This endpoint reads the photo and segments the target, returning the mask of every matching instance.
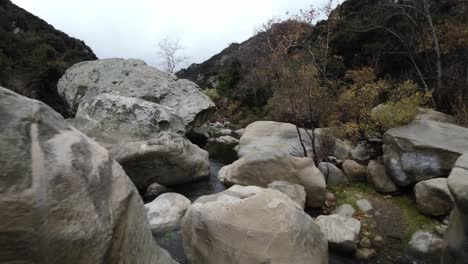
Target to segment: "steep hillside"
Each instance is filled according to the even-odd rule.
[[[372,68],[378,78],[385,78],[397,82],[412,81],[424,90],[431,90],[433,97],[433,107],[448,113],[458,114],[468,100],[468,4],[463,1],[442,0],[430,1],[427,14],[422,14],[425,10],[421,3],[426,1],[416,2],[415,7],[407,7],[403,1],[375,0],[347,0],[330,13],[327,20],[317,22],[308,30],[300,31],[303,35],[297,45],[289,45],[285,58],[293,56],[300,57],[303,63],[308,63],[313,66],[326,65],[325,73],[321,71],[321,86],[344,87],[343,83],[349,83],[346,73],[350,70],[356,70],[367,67]],[[216,88],[220,95],[236,101],[242,105],[251,109],[264,108],[273,94],[277,74],[276,70],[267,73],[267,78],[257,72],[271,64],[270,57],[276,55],[262,52],[263,47],[271,44],[265,35],[278,35],[277,38],[290,37],[291,28],[286,33],[270,27],[270,31],[263,31],[243,43],[233,44],[204,63],[191,65],[188,69],[181,70],[177,76],[195,81],[203,88]],[[296,21],[298,16],[280,22],[284,25]],[[438,46],[437,53],[432,33],[437,34]],[[256,78],[267,79],[267,82],[252,82]],[[343,91],[342,87],[332,91],[335,95]],[[311,52],[315,53],[312,58],[308,57]]]
[[[92,50],[82,41],[70,37],[66,34],[56,29],[43,20],[18,7],[8,0],[0,0],[0,85],[8,88],[28,97],[40,100],[47,104],[63,115],[69,116],[63,101],[57,94],[56,85],[59,79],[67,68],[78,62],[98,59]]]

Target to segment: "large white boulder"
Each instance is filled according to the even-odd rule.
[[[80,104],[75,118],[69,121],[69,123],[96,140],[104,144],[116,144],[124,142],[144,140],[150,138],[157,137],[158,133],[165,131],[183,135],[185,134],[185,126],[183,120],[174,113],[172,109],[161,105],[138,98],[127,97],[108,93],[97,96]]]
[[[168,254],[157,245],[152,236],[143,203],[136,189],[120,166],[104,148],[66,123],[61,116],[44,104],[18,95],[10,91],[0,87],[0,197],[0,235],[3,245],[0,256],[1,262],[20,263],[118,263],[171,264],[176,263]]]
[[[207,122],[210,114],[215,108],[213,101],[201,92],[198,86],[194,83],[187,80],[179,80],[174,76],[160,71],[148,65],[144,62],[140,60],[131,59],[127,60],[121,59],[105,59],[101,60],[83,62],[76,64],[67,70],[64,75],[59,81],[57,86],[59,95],[63,97],[73,112],[76,112],[80,103],[87,101],[100,94],[107,93],[112,93],[128,97],[136,97],[174,109],[175,114],[181,117],[188,128],[187,130],[197,127]]]
[[[175,193],[166,193],[159,196],[153,201],[151,203],[145,204],[150,225],[151,231],[155,234],[162,233],[174,230],[180,227],[180,222],[186,211],[190,208],[191,204],[190,200],[183,196],[179,194]]]
[[[387,172],[393,179],[396,184],[400,186],[406,186],[417,183],[424,180],[447,176],[453,167],[455,162],[464,152],[468,150],[468,128],[461,127],[453,124],[427,120],[416,120],[405,126],[391,129],[386,132],[384,136],[384,160]]]
[[[307,264],[311,263],[322,264],[328,263],[328,254],[327,241],[311,217],[306,214],[298,205],[282,193],[275,190],[252,187],[235,186],[226,191],[213,195],[200,197],[187,212],[182,221],[182,234],[185,252],[191,264],[220,264],[241,263],[246,264],[269,263],[273,264],[288,263]]]
[[[468,179],[468,156],[463,154],[457,161],[448,179],[448,185],[455,202],[455,207],[451,214],[448,229],[445,237],[443,255],[442,260],[442,264],[463,263],[467,263],[468,257]]]
[[[356,250],[358,237],[361,229],[361,222],[351,217],[347,217],[336,214],[331,215],[322,215],[317,217],[316,222],[327,239],[330,247],[347,252],[352,252]]]
[[[318,155],[325,156],[334,156],[340,159],[348,158],[351,147],[347,141],[341,140],[331,135],[330,129],[324,128],[315,129],[315,131],[306,130],[302,128],[299,129],[301,137],[299,135],[297,127],[293,124],[270,121],[257,121],[247,126],[244,131],[240,140],[238,152],[239,158],[251,151],[267,151],[271,152],[284,151],[289,153],[294,156],[300,157],[304,157],[304,146],[308,157],[313,157],[314,151],[311,143],[313,138],[315,143],[315,150]],[[303,146],[301,145],[302,140]]]
[[[227,185],[253,185],[262,187],[266,187],[271,183],[275,181],[285,181],[294,184],[298,184],[303,186],[305,190],[307,199],[306,204],[309,207],[321,207],[325,199],[326,189],[326,183],[323,175],[314,164],[312,159],[308,158],[293,157],[288,153],[280,151],[275,152],[251,151],[232,164],[224,167],[219,171],[218,178],[221,182]]]
[[[289,153],[294,156],[303,157],[304,153],[303,148],[302,148],[296,126],[289,123],[283,123],[271,121],[257,121],[247,126],[240,140],[238,152],[240,158],[249,152],[254,151],[262,151],[274,153],[280,151]],[[305,146],[309,157],[313,154],[312,150],[311,141],[306,132],[302,129],[300,129],[303,143]]]
[[[83,101],[80,105],[75,119],[68,122],[89,136],[94,138],[100,143],[111,151],[139,190],[143,191],[151,184],[155,182],[168,186],[194,181],[209,175],[209,166],[208,153],[192,143],[184,137],[185,131],[185,126],[181,118],[175,115],[171,109],[139,98],[133,98],[108,93],[99,95],[89,100]]]

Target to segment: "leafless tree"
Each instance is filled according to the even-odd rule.
[[[164,70],[165,71],[171,74],[173,74],[178,67],[185,63],[189,59],[183,54],[184,48],[179,39],[172,39],[166,36],[158,44],[159,49],[158,53],[161,59],[161,64]]]

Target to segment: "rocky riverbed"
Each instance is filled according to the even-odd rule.
[[[26,262],[45,257],[52,263],[76,263],[75,257],[87,263],[188,263],[218,264],[239,263],[389,263],[465,263],[468,246],[467,221],[468,157],[462,154],[468,149],[468,129],[444,120],[444,114],[422,111],[409,125],[388,130],[382,139],[354,144],[329,133],[329,128],[306,130],[287,123],[260,120],[236,131],[227,123],[207,123],[214,104],[195,84],[160,72],[137,60],[103,60],[78,64],[67,71],[59,84],[59,91],[76,114],[75,118],[67,120],[39,101],[32,100],[0,87],[0,166],[3,170],[0,205],[1,216],[0,235],[6,237],[6,254],[0,254],[0,261]],[[206,140],[205,149],[190,142],[188,134]]]

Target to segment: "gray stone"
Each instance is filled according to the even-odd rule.
[[[143,203],[136,189],[120,166],[104,148],[65,122],[61,116],[43,103],[26,98],[0,87],[0,180],[0,235],[3,244],[1,256],[2,261],[14,263],[30,263],[45,262],[53,264],[64,263],[111,263],[176,264],[167,252],[157,245],[151,234]]]
[[[151,230],[155,234],[162,233],[174,230],[180,227],[181,220],[187,210],[190,208],[191,204],[190,200],[183,196],[179,194],[175,193],[166,193],[159,196],[152,202],[144,205],[146,208]]]
[[[373,250],[368,248],[360,248],[356,250],[355,257],[360,260],[364,260],[367,261],[373,258],[376,254],[377,253]]]
[[[365,142],[361,142],[352,148],[350,152],[351,156],[352,159],[361,163],[366,163],[372,158],[369,150],[366,143]]]
[[[365,212],[363,213],[368,213],[372,211],[373,210],[373,206],[372,205],[368,200],[364,199],[359,199],[361,200],[356,201],[356,205],[360,211]]]
[[[285,194],[295,202],[302,208],[305,208],[306,198],[306,194],[303,186],[296,184],[292,184],[288,182],[282,181],[276,181],[269,184],[268,183],[268,188],[276,190],[281,192]]]
[[[435,232],[439,235],[443,237],[445,234],[448,228],[448,225],[437,225],[434,229]]]
[[[387,175],[385,165],[379,160],[373,160],[369,162],[367,169],[367,181],[373,185],[376,190],[380,193],[390,193],[395,192],[399,189],[397,187],[390,177]]]
[[[384,246],[385,244],[385,239],[381,236],[375,236],[372,242],[372,243],[374,246],[379,248]]]
[[[439,122],[456,124],[456,118],[452,116],[436,111],[432,109],[422,108],[420,108],[419,111],[418,115],[416,116],[414,120],[426,120],[435,121]]]
[[[448,215],[453,208],[454,204],[453,198],[448,187],[447,182],[447,178],[438,178],[429,180],[422,181],[415,185],[414,189],[417,207],[420,212],[427,215],[432,216],[439,216]]]
[[[314,130],[316,150],[318,154],[322,157],[333,156],[338,159],[342,160],[346,159],[350,157],[351,145],[349,141],[339,139],[333,135],[333,128],[318,128]]]
[[[224,129],[220,130],[217,134],[218,134],[222,136],[230,136],[232,134],[232,130],[230,129]]]
[[[409,247],[412,252],[417,255],[424,256],[429,256],[439,254],[442,248],[442,239],[429,232],[425,231],[416,231],[412,236],[409,243]]]
[[[348,180],[342,171],[338,168],[332,163],[324,162],[320,162],[317,168],[321,171],[325,178],[328,186],[332,187],[335,186],[348,183]]]
[[[332,213],[332,214],[336,214],[345,217],[351,217],[354,215],[355,211],[355,210],[352,205],[347,204],[343,204],[343,205],[337,207]]]
[[[468,190],[468,155],[462,155],[457,161],[448,179],[448,185],[455,202],[455,206],[450,216],[449,226],[445,237],[442,261],[442,264],[463,263],[467,263],[468,257]]]
[[[363,248],[370,248],[372,245],[370,240],[368,239],[370,238],[365,237],[361,239],[359,243],[359,246]]]
[[[315,166],[312,159],[308,158],[293,157],[288,153],[280,151],[273,152],[251,151],[232,164],[224,167],[219,171],[218,178],[222,183],[229,185],[239,184],[240,185],[254,185],[262,187],[266,187],[271,183],[275,181],[285,181],[294,184],[298,184],[303,186],[306,192],[307,199],[306,204],[309,207],[320,207],[324,203],[326,191],[326,185],[324,177],[320,171]]]
[[[209,168],[208,153],[190,142],[184,137],[185,127],[183,121],[168,108],[139,98],[127,97],[108,93],[98,95],[88,100],[83,101],[80,105],[76,117],[72,122],[75,127],[108,148],[130,177],[139,190],[144,191],[151,184],[155,182],[168,186],[194,181],[209,175]]]
[[[126,143],[114,146],[111,151],[116,160],[121,164],[138,189],[145,190],[152,183],[157,182],[165,186],[171,186],[184,183],[192,182],[209,177],[209,161],[208,152],[191,143],[189,140],[179,135],[175,135],[168,132],[163,132],[156,138],[140,141]]]
[[[344,173],[351,182],[361,182],[366,181],[367,171],[366,172],[366,167],[361,165],[355,161],[353,160],[345,160],[342,165]]]
[[[136,97],[162,105],[173,109],[175,114],[181,117],[188,129],[187,130],[200,126],[208,121],[208,117],[215,108],[213,101],[207,96],[202,93],[196,84],[187,80],[179,80],[175,76],[164,73],[148,65],[140,60],[107,59],[78,63],[68,69],[58,83],[57,87],[59,95],[63,97],[70,107],[73,112],[76,112],[80,103],[87,101],[100,94],[107,93],[112,93],[128,97]]]
[[[448,175],[453,167],[455,162],[464,152],[468,150],[468,128],[466,128],[451,124],[427,120],[416,120],[405,126],[391,129],[386,132],[384,136],[384,160],[387,172],[397,185],[402,186],[406,186],[417,183],[421,181],[439,177],[443,177]]]
[[[235,149],[239,145],[239,140],[230,136],[224,136],[217,138],[210,138],[204,147],[205,150],[208,151],[210,157],[228,163],[230,163],[237,160],[237,153]]]
[[[328,263],[328,252],[326,239],[312,219],[294,202],[284,194],[275,190],[252,187],[235,186],[226,191],[197,199],[185,215],[182,222],[182,234],[185,252],[190,263],[197,264],[220,264],[241,263],[245,264],[268,263],[311,263],[324,264]]]
[[[145,192],[143,196],[146,202],[146,200],[148,200],[152,201],[153,200],[160,195],[166,193],[170,191],[168,188],[158,183],[151,183],[153,184],[149,185]]]
[[[327,239],[329,246],[346,252],[352,252],[356,250],[356,243],[361,227],[361,223],[357,220],[353,218],[336,215],[322,215],[317,217],[316,222]]]

